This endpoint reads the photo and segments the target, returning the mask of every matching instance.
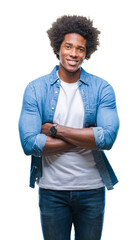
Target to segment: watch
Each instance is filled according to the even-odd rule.
[[[50,129],[50,134],[51,136],[55,136],[57,132],[57,128],[55,127],[59,124],[53,124],[53,125]]]

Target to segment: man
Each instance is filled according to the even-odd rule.
[[[45,240],[69,240],[72,223],[74,224],[75,236],[75,240],[99,240],[101,237],[103,222],[105,201],[105,186],[109,189],[113,189],[113,187],[118,181],[103,151],[111,149],[117,135],[119,124],[114,93],[113,89],[109,83],[102,79],[86,72],[80,67],[85,59],[89,59],[92,53],[97,50],[99,43],[98,37],[100,33],[94,26],[91,20],[81,16],[64,16],[56,20],[47,32],[50,39],[53,50],[59,60],[59,65],[49,74],[31,82],[27,87],[25,91],[22,110],[19,123],[20,136],[23,149],[26,155],[32,155],[32,159],[30,181],[30,186],[33,188],[36,180],[39,187],[39,202],[43,235]]]

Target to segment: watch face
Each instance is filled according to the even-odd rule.
[[[55,136],[55,135],[57,131],[56,127],[54,126],[53,125],[50,129],[50,132],[51,136]]]

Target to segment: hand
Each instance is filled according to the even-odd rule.
[[[41,133],[46,134],[44,135],[50,136],[50,128],[54,125],[51,123],[46,123],[42,125],[41,128]]]

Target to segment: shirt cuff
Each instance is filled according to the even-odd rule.
[[[42,152],[46,142],[47,136],[44,134],[38,134],[36,137],[33,147],[32,147],[34,151],[34,156],[41,157],[42,156]]]
[[[105,142],[104,132],[102,127],[94,127],[93,130],[94,135],[97,148],[97,150],[102,150],[104,148]]]

